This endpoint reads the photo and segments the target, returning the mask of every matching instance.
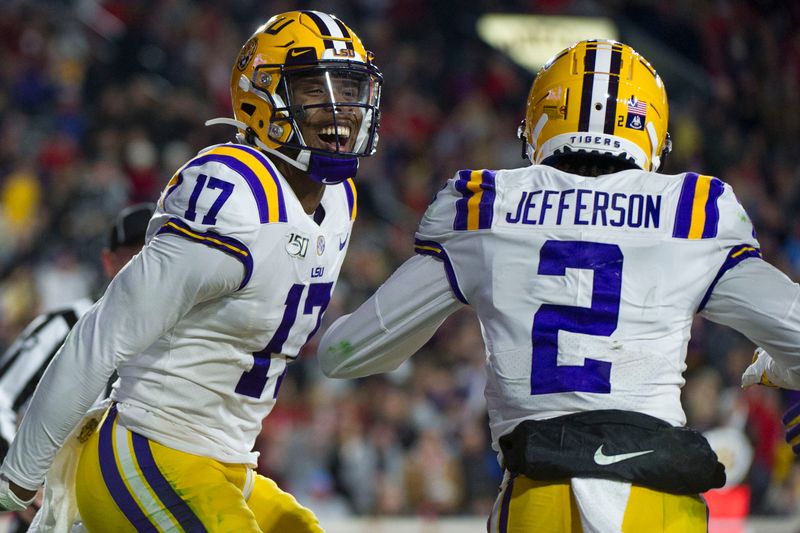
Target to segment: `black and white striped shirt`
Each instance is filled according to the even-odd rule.
[[[23,412],[46,368],[64,341],[68,333],[79,319],[94,303],[88,299],[82,299],[66,307],[60,308],[38,316],[27,326],[0,358],[0,461],[4,456],[16,431],[17,416]]]

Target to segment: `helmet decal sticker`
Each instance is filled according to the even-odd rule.
[[[638,130],[643,130],[646,117],[647,107],[647,102],[636,99],[635,95],[632,95],[627,106],[627,114],[626,127]]]
[[[251,60],[256,49],[257,45],[257,38],[253,37],[244,45],[236,61],[237,68],[241,71],[245,69]]]
[[[584,60],[584,74],[579,117],[579,131],[585,132],[602,130],[605,134],[614,134],[614,120],[619,83],[619,77],[621,66],[621,46],[609,43],[593,43],[595,46],[588,46]]]
[[[265,28],[264,33],[271,35],[276,35],[283,29],[293,22],[295,21],[292,19],[287,20],[285,23],[281,24],[286,19],[283,17],[278,17],[272,24]]]

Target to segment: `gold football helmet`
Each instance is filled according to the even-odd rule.
[[[662,80],[648,62],[628,45],[609,40],[586,40],[578,43],[554,56],[539,71],[529,93],[525,118],[518,132],[524,144],[524,155],[536,164],[545,163],[561,155],[572,153],[594,154],[621,159],[636,167],[649,171],[656,171],[661,167],[664,157],[672,148],[667,130],[668,118],[667,96]]]
[[[234,119],[214,119],[206,124],[226,123],[235,125],[239,130],[239,140],[283,159],[323,183],[332,184],[354,176],[358,165],[358,157],[375,153],[378,137],[380,92],[382,83],[381,73],[373,63],[373,55],[365,49],[359,37],[335,16],[316,11],[305,10],[288,12],[274,16],[258,29],[242,48],[233,66],[230,82]]]

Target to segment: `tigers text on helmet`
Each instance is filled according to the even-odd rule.
[[[333,184],[355,176],[359,157],[373,155],[378,139],[380,90],[382,85],[382,75],[373,62],[373,55],[365,49],[358,36],[335,16],[316,11],[293,11],[274,16],[258,29],[242,48],[232,70],[231,87],[234,120],[217,119],[209,123],[227,122],[238,126],[241,140],[279,157],[325,184]]]
[[[668,118],[668,105],[666,92],[662,80],[648,62],[628,45],[608,40],[584,40],[554,56],[540,70],[529,92],[525,119],[518,130],[525,147],[525,155],[536,164],[547,163],[548,159],[571,153],[594,154],[619,158],[646,171],[656,171],[661,167],[664,157],[672,148],[667,130]]]

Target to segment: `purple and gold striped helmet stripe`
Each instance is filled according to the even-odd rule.
[[[698,307],[698,312],[704,309],[717,283],[726,272],[746,259],[751,258],[761,258],[761,250],[747,244],[742,244],[732,248],[712,282],[707,290]]]
[[[603,42],[588,46],[584,60],[584,69],[579,116],[579,126],[578,131],[614,134],[616,123],[616,115],[619,81],[622,59],[622,45]],[[602,100],[605,104],[598,108],[595,104]]]
[[[317,27],[323,40],[326,49],[333,49],[346,48],[353,51],[352,36],[343,23],[336,18],[326,13],[318,11],[307,10],[301,12],[310,18]]]
[[[445,270],[451,289],[458,300],[465,304],[469,304],[459,286],[456,274],[451,261],[445,249],[438,243],[434,241],[430,241],[415,239],[415,253],[422,255],[430,255],[442,261],[445,268]]]
[[[460,170],[454,187],[464,196],[456,201],[456,212],[453,227],[455,231],[490,229],[492,225],[494,213],[495,189],[495,171],[485,170]]]
[[[676,215],[673,234],[674,238],[695,239],[716,238],[719,222],[719,212],[717,201],[724,191],[724,183],[715,177],[700,175],[688,172],[684,178]]]
[[[219,250],[237,259],[243,264],[245,271],[244,277],[238,289],[239,291],[246,286],[252,276],[253,270],[253,258],[247,246],[236,239],[218,234],[214,232],[199,232],[195,231],[185,223],[176,218],[172,218],[158,230],[157,235],[167,233],[181,236]]]

